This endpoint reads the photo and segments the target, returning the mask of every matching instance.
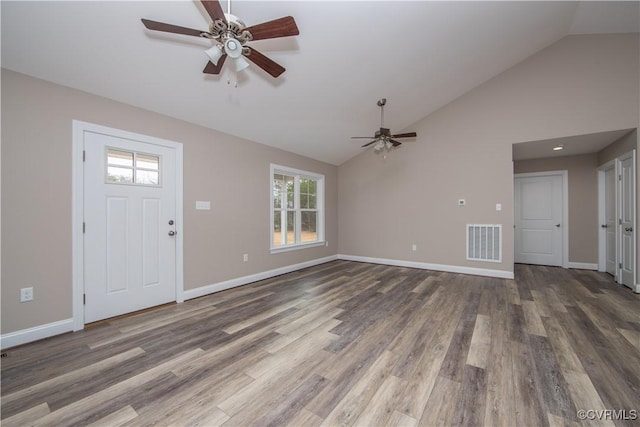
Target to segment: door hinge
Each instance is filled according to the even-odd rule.
[[[622,219],[619,219],[619,225],[623,224],[622,223]]]
[[[622,181],[622,174],[620,174],[619,177],[619,181]]]
[[[87,223],[83,222],[82,229],[83,235],[86,231],[86,224]]]
[[[86,161],[86,152],[84,149],[82,153],[82,158],[83,162]]]
[[[83,305],[86,305],[86,294],[83,294]]]
[[[622,266],[622,263],[619,263],[619,267],[621,270]]]

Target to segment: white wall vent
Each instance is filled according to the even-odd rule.
[[[502,228],[501,224],[467,224],[467,259],[477,261],[502,262]]]

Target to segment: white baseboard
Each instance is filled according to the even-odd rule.
[[[73,318],[63,320],[22,330],[5,334],[0,337],[0,348],[4,349],[46,338],[64,333],[73,331]]]
[[[640,284],[636,284],[635,287],[635,291],[633,292],[637,293],[640,293]]]
[[[435,264],[400,260],[384,259],[369,257],[354,256],[339,254],[337,259],[345,260],[378,264],[397,266],[448,272],[475,275],[509,279],[514,279],[514,273],[510,271],[487,269],[459,266]]]
[[[339,259],[337,255],[330,256],[301,263],[283,267],[267,271],[208,285],[194,289],[184,290],[183,294],[184,300],[188,300],[224,290],[244,285],[277,276],[305,268],[310,267]]]
[[[598,264],[596,263],[586,263],[572,262],[568,262],[567,264],[567,268],[578,269],[591,270],[598,271]]]

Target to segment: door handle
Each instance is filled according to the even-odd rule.
[[[602,223],[601,228],[608,228],[608,225],[607,224],[603,224]]]
[[[172,230],[168,232],[169,237],[170,236],[174,236],[176,233],[176,232]]]
[[[631,232],[633,231],[633,228],[631,227],[629,227],[624,229],[626,230],[624,231]]]
[[[561,224],[557,224],[554,226],[559,227],[561,226]]]

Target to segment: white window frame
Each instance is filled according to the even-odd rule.
[[[325,191],[324,180],[324,175],[297,169],[271,163],[270,168],[269,188],[270,200],[270,244],[269,242],[271,255],[272,254],[325,245],[324,222],[324,195]],[[292,243],[279,246],[273,246],[274,236],[274,205],[273,180],[275,174],[279,174],[289,176],[294,178],[294,209],[296,218],[294,232],[296,243]],[[301,234],[301,210],[299,201],[300,179],[314,179],[317,183],[316,190],[316,207],[318,216],[316,225],[318,240],[311,242],[299,242]]]

